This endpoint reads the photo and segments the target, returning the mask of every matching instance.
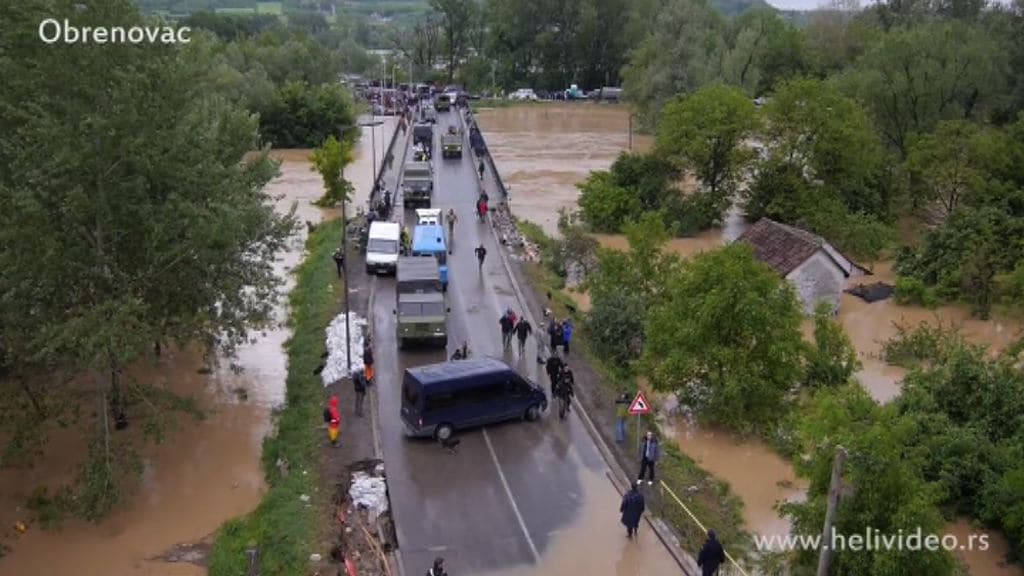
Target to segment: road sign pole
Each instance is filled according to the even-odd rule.
[[[641,415],[637,413],[636,418],[636,433],[638,445],[638,452],[640,451],[642,446],[641,441],[642,443],[641,430]]]

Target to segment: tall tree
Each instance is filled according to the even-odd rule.
[[[756,108],[750,98],[737,88],[716,84],[704,87],[691,94],[679,98],[666,105],[658,128],[657,147],[659,151],[678,161],[683,168],[693,171],[705,188],[713,197],[728,199],[733,191],[739,171],[751,157],[743,142],[757,126]]]
[[[478,7],[474,0],[430,0],[430,5],[440,16],[440,27],[443,32],[447,54],[447,78],[449,83],[453,80],[456,68],[460,60],[465,54],[469,38],[470,29],[474,14]]]
[[[723,17],[709,6],[707,0],[670,0],[650,25],[651,31],[631,53],[629,61],[623,72],[623,87],[628,98],[633,101],[643,121],[652,126],[663,105],[677,94],[694,90],[719,77],[725,45],[722,37]]]
[[[270,324],[279,282],[271,265],[294,221],[277,215],[263,186],[275,173],[275,165],[258,148],[257,119],[222,99],[203,82],[207,62],[189,49],[157,44],[44,45],[35,34],[39,21],[57,14],[74,14],[77,26],[143,26],[135,4],[125,0],[89,4],[86,10],[77,10],[75,1],[55,2],[28,2],[0,7],[0,36],[5,40],[0,61],[0,167],[0,325],[16,327],[4,334],[17,357],[96,371],[106,376],[97,387],[99,444],[93,464],[109,479],[115,464],[107,409],[118,427],[127,424],[130,402],[144,395],[143,387],[124,376],[123,368],[165,338],[184,343],[197,341],[228,351],[247,337],[249,329]],[[101,511],[113,503],[105,495],[98,500]]]
[[[996,152],[995,147],[990,145],[992,136],[984,129],[973,123],[963,120],[941,122],[934,132],[921,137],[911,145],[905,167],[910,180],[911,194],[916,203],[930,212],[937,207],[937,221],[944,220],[973,195],[980,195],[985,185],[985,153]]]
[[[682,402],[693,407],[701,419],[743,430],[764,429],[781,416],[785,395],[799,384],[805,347],[800,332],[802,315],[793,290],[773,270],[755,260],[749,245],[737,243],[721,249],[700,254],[664,279],[666,296],[664,303],[653,306],[647,316],[645,357],[652,368],[651,382],[657,389],[678,392]]]
[[[957,22],[934,22],[890,32],[859,60],[855,71],[847,77],[846,88],[866,105],[886,141],[905,157],[911,136],[928,132],[942,119],[967,118],[983,118],[1002,92],[1005,64],[1005,53],[977,27]]]

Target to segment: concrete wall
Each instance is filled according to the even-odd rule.
[[[793,285],[800,300],[806,314],[813,314],[816,304],[822,300],[829,302],[832,307],[833,313],[837,311],[842,291],[846,283],[846,277],[843,270],[834,262],[824,250],[819,250],[786,277]],[[857,270],[854,268],[855,275]]]

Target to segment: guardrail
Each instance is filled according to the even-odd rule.
[[[387,148],[381,158],[381,162],[373,182],[371,186],[371,190],[368,196],[368,203],[367,210],[370,210],[377,203],[376,193],[378,189],[378,185],[383,179],[384,172],[388,169],[386,159],[392,154],[400,132],[400,122],[396,123]],[[376,150],[372,150],[372,154],[376,154]],[[371,131],[375,128],[371,126]]]

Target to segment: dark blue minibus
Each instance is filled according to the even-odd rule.
[[[433,364],[407,369],[404,374],[402,389],[402,418],[409,435],[419,437],[432,436],[446,441],[456,430],[519,418],[535,421],[547,407],[548,400],[543,390],[520,375],[502,361],[494,358],[480,358]]]

